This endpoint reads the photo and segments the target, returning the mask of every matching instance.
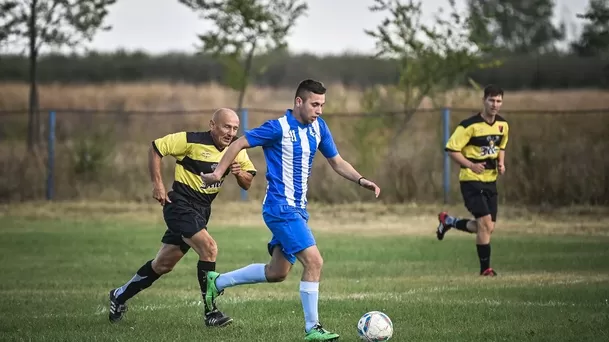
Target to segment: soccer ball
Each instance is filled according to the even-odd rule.
[[[387,315],[379,311],[372,311],[364,314],[360,319],[357,326],[359,336],[362,340],[371,342],[386,341],[392,337],[393,333],[393,323]]]

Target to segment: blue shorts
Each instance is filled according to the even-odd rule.
[[[309,247],[316,245],[316,242],[310,229],[307,224],[309,217],[306,209],[293,207],[286,205],[267,205],[263,207],[262,215],[267,226],[271,231],[273,235],[272,239],[268,244],[268,250],[271,255],[275,247],[279,246],[286,259],[292,264],[296,263],[296,258],[295,254]]]

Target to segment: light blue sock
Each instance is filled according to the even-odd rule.
[[[267,282],[265,274],[265,264],[251,264],[247,266],[227,273],[222,274],[216,278],[216,286],[219,292],[226,288],[238,285],[245,284],[252,284],[256,283]]]
[[[303,308],[305,321],[305,331],[307,332],[317,324],[318,324],[318,309],[319,287],[319,282],[314,282],[300,281],[300,292],[301,300]]]

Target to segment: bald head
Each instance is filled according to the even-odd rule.
[[[210,129],[212,137],[217,147],[224,148],[230,144],[238,132],[240,120],[237,114],[233,110],[226,108],[220,108],[214,112],[210,121]]]
[[[228,120],[235,120],[235,118],[238,122],[239,118],[238,115],[232,110],[228,108],[220,108],[213,113],[212,120],[214,122],[217,124],[220,124]]]

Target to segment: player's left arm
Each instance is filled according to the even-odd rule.
[[[505,150],[507,146],[508,138],[509,126],[506,125],[505,130],[505,132],[502,138],[501,142],[499,146],[500,149],[498,153],[498,170],[499,174],[504,174],[506,170],[505,163]]]
[[[369,190],[374,191],[377,198],[380,194],[380,188],[373,182],[367,179],[360,174],[350,163],[346,161],[338,154],[331,158],[327,158],[328,162],[335,172],[345,178],[351,181],[355,182],[359,185]]]
[[[321,141],[319,145],[319,149],[335,172],[344,178],[356,183],[361,186],[369,190],[374,191],[376,197],[380,196],[380,188],[373,182],[362,176],[350,163],[346,161],[340,156],[330,131],[325,125],[321,127],[322,133]]]
[[[245,190],[249,189],[253,180],[253,179],[257,172],[251,160],[250,160],[246,150],[241,150],[237,156],[236,160],[231,166],[231,171],[235,176],[240,187]]]

